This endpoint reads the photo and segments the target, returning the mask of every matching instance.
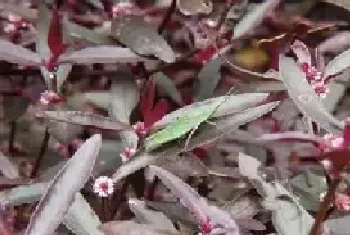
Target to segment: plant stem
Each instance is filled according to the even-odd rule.
[[[129,181],[127,180],[125,180],[119,193],[120,194],[115,194],[115,196],[112,201],[115,201],[114,208],[112,206],[111,215],[111,219],[113,219],[118,211],[119,208],[124,198],[127,191],[129,185]]]
[[[226,5],[225,10],[221,16],[218,23],[217,28],[218,31],[220,31],[226,20],[228,13],[230,10],[232,5],[235,1],[236,0],[231,0],[229,1],[228,1]]]
[[[172,0],[172,2],[166,13],[166,15],[165,15],[161,24],[158,29],[158,34],[162,34],[162,33],[164,30],[166,26],[171,19],[171,17],[173,13],[174,11],[175,13],[176,7],[176,0]]]
[[[152,201],[154,201],[155,194],[157,186],[160,181],[158,177],[156,176],[155,176],[151,185],[148,190],[148,192],[146,196],[147,198],[147,200]]]
[[[14,146],[15,136],[17,124],[16,121],[12,121],[10,122],[11,130],[9,138],[9,148],[8,146],[9,155],[13,155],[14,151]]]
[[[321,228],[321,226],[326,217],[327,213],[328,210],[334,196],[337,188],[341,180],[340,178],[336,178],[338,179],[334,179],[332,183],[331,183],[325,196],[320,206],[320,208],[316,215],[315,221],[313,225],[311,230],[310,235],[319,235],[319,232]]]
[[[100,198],[102,199],[101,202],[102,200],[101,210],[102,208],[101,212],[102,210],[101,216],[101,220],[104,222],[106,222],[108,217],[107,216],[107,201],[108,199],[104,197]]]
[[[48,126],[47,126],[45,130],[44,138],[43,140],[39,154],[35,162],[34,167],[31,173],[30,177],[31,179],[35,178],[41,165],[42,161],[43,158],[47,148],[49,139],[50,137]]]

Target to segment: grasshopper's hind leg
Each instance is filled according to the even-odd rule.
[[[204,122],[212,126],[214,126],[220,131],[223,133],[225,133],[225,131],[223,129],[219,128],[217,124],[214,122],[212,122],[207,120],[205,121]]]
[[[183,149],[182,152],[187,152],[187,148],[189,144],[190,140],[192,137],[194,133],[198,128],[198,126],[196,126],[196,127],[192,129],[189,133],[188,138],[187,136],[186,141]]]

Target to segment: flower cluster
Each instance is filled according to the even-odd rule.
[[[340,193],[336,193],[334,203],[338,210],[349,211],[350,209],[350,196],[349,196],[345,194]]]
[[[134,155],[135,157],[136,151],[136,149],[127,147],[125,147],[123,151],[120,155],[121,158],[123,162],[130,160],[130,157],[131,159]]]
[[[128,15],[132,13],[134,11],[132,11],[135,6],[132,3],[128,2],[122,2],[118,3],[112,7],[112,11],[113,17],[121,16],[126,15]]]
[[[329,92],[329,90],[326,83],[326,78],[324,77],[322,72],[318,70],[315,66],[312,65],[311,56],[308,50],[307,46],[300,41],[299,40],[295,40],[293,44],[291,46],[292,51],[296,54],[301,69],[306,75],[306,77],[309,83],[313,88],[316,93],[317,94],[318,94],[320,98],[325,98],[327,93]]]
[[[96,179],[93,186],[94,192],[98,194],[101,197],[108,197],[108,195],[112,194],[114,190],[113,183],[112,179],[111,179],[106,176],[100,176],[100,177]]]
[[[147,130],[146,130],[144,122],[139,121],[137,122],[132,126],[136,133],[141,136],[145,136],[147,134]]]
[[[308,81],[312,86],[315,91],[321,98],[325,98],[327,93],[329,92],[329,90],[326,85],[325,80],[322,75],[322,72],[318,70],[317,69],[317,68],[308,63],[304,63],[300,65],[300,66],[302,70],[306,75],[306,77]]]
[[[40,101],[41,104],[43,105],[47,105],[51,103],[58,103],[62,101],[61,97],[56,93],[55,92],[50,90],[46,90],[45,92],[41,94]]]
[[[8,17],[9,23],[4,27],[4,31],[7,33],[16,33],[18,30],[25,29],[28,27],[29,23],[20,17],[19,17],[15,15],[10,14]]]

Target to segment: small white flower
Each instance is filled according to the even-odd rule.
[[[11,22],[17,22],[21,20],[21,17],[17,16],[18,15],[9,14],[8,16],[8,20]]]
[[[320,193],[319,198],[320,201],[324,201],[323,200],[326,194],[326,192],[322,192],[324,193]]]
[[[16,30],[16,26],[13,24],[11,23],[9,24],[4,27],[4,31],[7,33],[14,32]]]
[[[111,179],[106,176],[100,176],[100,177],[96,179],[93,186],[94,190],[94,192],[98,194],[101,197],[108,197],[108,195],[112,194],[114,190],[113,183],[112,179]]]
[[[121,155],[120,156],[123,162],[129,161],[131,157],[132,158],[136,153],[136,149],[131,148],[127,147],[125,147],[123,152],[119,154]]]

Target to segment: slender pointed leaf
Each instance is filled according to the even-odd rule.
[[[213,4],[211,0],[177,0],[177,7],[179,8],[180,12],[186,16],[195,15],[202,13],[203,14],[209,14],[213,9]]]
[[[75,38],[81,41],[81,40],[85,40],[92,43],[97,44],[113,44],[113,40],[109,39],[107,35],[102,34],[86,28],[71,22],[69,20],[67,17],[64,17],[63,21],[65,29],[70,36]]]
[[[216,224],[219,224],[230,231],[230,234],[234,234],[239,235],[239,230],[237,225],[232,217],[226,212],[226,213],[218,208],[217,207],[208,205],[208,202],[202,197],[192,188],[190,186],[174,175],[159,167],[152,165],[151,164],[150,169],[155,175],[159,177],[162,181],[172,192],[175,196],[179,198],[181,203],[191,211],[199,222],[201,224],[206,224],[210,221],[212,221]]]
[[[9,1],[3,1],[1,2],[0,3],[0,8],[5,11],[11,12],[21,17],[28,20],[35,20],[37,17],[37,11],[34,9],[28,8],[21,4],[16,4]]]
[[[77,193],[74,201],[69,208],[68,212],[63,221],[66,227],[68,228],[76,234],[83,235],[105,235],[99,228],[101,222],[89,204],[80,193]]]
[[[263,3],[258,5],[250,12],[245,16],[243,18],[234,28],[234,38],[236,39],[246,34],[260,24],[262,21],[267,12],[273,9],[281,1],[277,0],[267,0]]]
[[[333,76],[338,74],[340,73],[349,67],[350,67],[350,61],[349,63],[350,57],[350,49],[348,49],[336,57],[331,61],[327,64],[324,70],[324,76],[327,77]]]
[[[105,117],[100,115],[96,115],[92,113],[86,113],[78,111],[44,111],[44,112],[37,114],[37,116],[44,117],[49,118],[47,119],[63,122],[65,122],[77,125],[83,125],[92,126],[103,129],[116,130],[132,130],[132,127],[124,123],[113,118]]]
[[[161,72],[159,72],[155,74],[153,79],[157,85],[158,91],[160,94],[164,93],[164,95],[169,97],[178,104],[181,105],[183,104],[181,95],[179,91],[177,90],[176,86],[171,79]]]
[[[0,172],[6,177],[10,179],[16,179],[20,178],[19,170],[17,165],[12,162],[8,157],[4,155],[0,152]]]
[[[41,60],[40,56],[36,53],[29,50],[23,47],[4,40],[0,40],[0,60],[7,61],[13,63],[17,63],[23,65],[34,66],[38,66],[41,64]]]
[[[295,40],[293,44],[291,46],[292,51],[295,53],[298,59],[298,62],[301,64],[305,63],[309,65],[313,64],[312,63],[311,55],[309,51],[307,46],[302,42],[298,40]]]
[[[31,218],[30,222],[25,232],[25,235],[51,235],[64,218],[68,211],[70,205],[74,202],[75,196],[79,189],[83,187],[91,173],[96,159],[98,155],[101,142],[101,135],[95,135],[84,143],[50,183],[47,190],[44,194]]]
[[[331,132],[340,132],[343,128],[343,124],[330,114],[327,111],[312,88],[308,83],[306,79],[306,75],[304,74],[293,60],[293,59],[285,57],[280,57],[280,75],[285,85],[288,90],[289,95],[300,110],[303,114],[309,117],[313,120],[320,123],[321,127]]]
[[[194,97],[196,102],[212,97],[214,91],[221,77],[220,70],[221,65],[222,61],[221,57],[217,57],[205,65],[199,73],[196,82],[196,91]]]
[[[299,204],[290,192],[289,192],[279,183],[274,184],[265,182],[258,173],[258,169],[261,164],[256,158],[240,153],[239,158],[239,166],[241,170],[241,174],[249,178],[258,191],[264,198],[265,200],[263,204],[265,208],[272,211],[272,221],[278,234],[291,235],[297,234],[300,235],[308,235],[314,220]],[[277,197],[284,195],[291,199],[289,201],[282,200]]]
[[[135,199],[131,198],[130,200],[129,198],[129,204],[131,211],[135,214],[137,222],[141,223],[142,224],[148,224],[165,231],[168,230],[169,232],[176,233],[176,229],[175,229],[171,220],[170,220],[161,212],[154,211],[146,208],[146,205],[144,201],[142,201]]]
[[[130,124],[130,116],[132,111],[138,103],[139,97],[139,91],[135,82],[129,77],[125,77],[124,79],[120,78],[113,81],[110,93],[110,98],[109,111],[110,115],[118,120]],[[131,148],[136,149],[138,140],[138,137],[136,133],[132,131],[124,131],[120,133],[122,139],[125,146]]]
[[[58,67],[56,74],[57,85],[57,89],[59,92],[63,84],[67,79],[71,71],[73,66],[70,64],[60,64]]]
[[[20,205],[24,203],[30,203],[35,202],[40,200],[41,195],[45,192],[47,187],[47,183],[33,183],[33,184],[21,186],[16,187],[11,189],[7,189],[0,192],[0,200],[2,204],[15,206]]]
[[[111,32],[113,37],[114,37],[127,46],[133,51],[142,55],[154,55],[164,61],[170,63],[175,61],[175,54],[172,49],[164,39],[163,37],[158,34],[155,28],[151,26],[141,18],[133,16],[124,16],[113,20],[112,23]]]
[[[130,63],[139,61],[144,59],[139,56],[131,51],[130,49],[126,48],[110,46],[99,46],[95,47],[91,47],[85,48],[81,50],[72,52],[73,53],[67,53],[60,56],[59,62],[64,63],[82,64],[105,63]]]
[[[101,230],[103,231],[105,235],[141,235],[139,234],[146,235],[176,235],[179,233],[170,233],[166,231],[162,230],[159,229],[150,225],[140,224],[132,220],[128,221],[113,221],[106,223],[101,226]]]
[[[38,11],[38,17],[36,21],[37,29],[38,31],[36,43],[36,50],[37,52],[43,60],[48,61],[50,58],[51,52],[48,43],[48,38],[51,19],[51,15],[52,15],[49,10],[45,5],[45,1],[41,1],[39,4]],[[50,79],[50,72],[44,67],[46,66],[41,66],[41,71],[47,85],[51,85]]]
[[[187,177],[191,175],[200,176],[208,176],[209,172],[208,168],[206,167],[198,157],[193,154],[189,153],[185,153],[185,154],[174,156],[169,157],[161,158],[157,161],[157,165],[162,167],[164,169],[180,177]]]

